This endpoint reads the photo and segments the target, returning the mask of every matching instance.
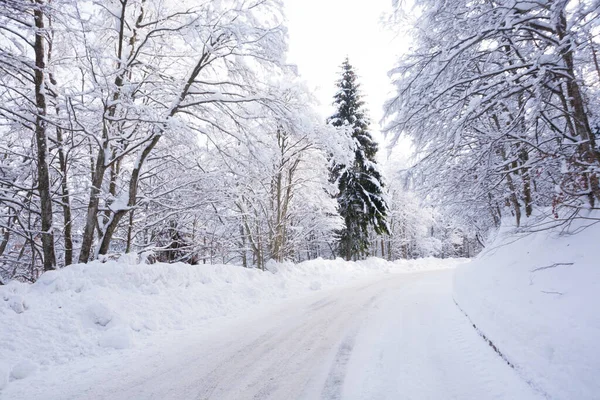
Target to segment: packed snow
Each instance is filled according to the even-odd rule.
[[[328,399],[364,400],[379,399],[504,399],[535,400],[544,398],[517,375],[480,337],[452,300],[452,269],[407,273],[401,265],[385,270],[383,262],[371,260],[373,267],[335,262],[328,267],[322,261],[299,268],[307,272],[320,264],[330,272],[343,266],[347,271],[346,278],[358,272],[359,276],[338,287],[330,287],[331,281],[312,275],[306,278],[296,275],[305,294],[270,307],[252,307],[227,319],[213,319],[205,326],[156,335],[145,347],[110,352],[93,358],[82,357],[72,362],[43,370],[25,379],[11,382],[3,393],[3,399],[53,400],[82,399],[92,400],[201,399],[237,400],[244,399]],[[435,261],[434,267],[455,266],[457,261]],[[311,291],[312,282],[322,282],[329,289]],[[408,262],[416,269],[422,269],[424,264]]]
[[[388,274],[454,267],[458,261],[429,259],[389,262],[374,258],[358,262],[332,261],[319,259],[298,264],[269,264],[270,271],[247,269],[234,265],[143,264],[136,257],[124,256],[120,260],[76,265],[43,274],[35,284],[27,284],[14,281],[0,288],[0,342],[0,386],[5,386],[12,381],[28,378],[37,371],[45,371],[81,358],[92,357],[144,345],[156,334],[184,330],[206,325],[221,317],[235,318],[251,309],[280,303],[284,300],[343,285],[355,281]]]
[[[600,225],[591,220],[578,220],[567,226],[526,234],[515,234],[511,223],[506,223],[493,241],[475,261],[456,269],[454,296],[458,304],[482,333],[489,339],[515,368],[521,377],[551,399],[599,399],[600,383],[597,376],[600,369],[600,315],[596,307],[600,302],[600,264],[597,253]]]

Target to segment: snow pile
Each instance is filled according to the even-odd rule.
[[[141,264],[134,258],[127,256],[117,261],[97,262],[75,265],[56,271],[46,272],[34,285],[15,282],[0,287],[0,389],[12,380],[27,378],[38,370],[65,363],[80,357],[88,357],[141,345],[153,334],[198,327],[213,318],[239,316],[253,307],[278,303],[283,299],[309,295],[312,291],[336,287],[361,278],[376,277],[386,273],[401,273],[445,267],[453,267],[460,260],[440,260],[426,259],[393,263],[374,258],[359,262],[332,261],[319,259],[297,264],[268,264],[269,272],[229,265]]]
[[[538,232],[520,237],[510,233],[508,226],[503,227],[492,244],[475,261],[456,269],[454,288],[455,300],[481,332],[494,344],[525,380],[549,398],[556,399],[597,399],[600,392],[600,381],[597,376],[600,369],[600,314],[596,308],[600,303],[600,260],[598,252],[600,240],[600,224],[593,225],[582,231],[582,227],[591,223],[578,221],[569,227],[569,231],[581,231],[575,235],[569,235],[557,229]]]

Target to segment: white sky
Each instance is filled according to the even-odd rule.
[[[394,64],[396,51],[391,43],[391,35],[382,28],[379,22],[382,15],[391,8],[391,0],[284,0],[289,32],[289,61],[298,65],[300,74],[315,89],[315,93],[322,104],[321,110],[328,115],[334,110],[330,107],[336,89],[334,85],[340,74],[340,65],[347,55],[352,65],[356,68],[373,122],[378,122],[382,115],[381,108],[388,92],[391,88],[387,74]]]
[[[383,27],[380,21],[384,13],[391,10],[392,0],[284,0],[289,32],[289,62],[298,65],[299,73],[308,84],[321,104],[319,109],[325,118],[333,113],[332,101],[336,90],[335,83],[340,75],[340,66],[346,55],[357,72],[362,89],[363,99],[366,103],[372,123],[371,130],[377,140],[381,143],[380,159],[385,158],[386,152],[383,143],[383,136],[379,135],[379,122],[383,115],[383,104],[393,89],[387,74],[406,45]]]

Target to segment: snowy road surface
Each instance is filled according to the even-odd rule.
[[[154,340],[154,345],[63,365],[12,384],[0,395],[1,399],[46,400],[73,399],[147,400],[260,399],[508,399],[512,400],[541,398],[480,338],[454,304],[451,296],[452,270],[409,274],[391,274],[335,290],[325,291],[232,321],[224,320],[215,322],[202,331],[173,333]]]

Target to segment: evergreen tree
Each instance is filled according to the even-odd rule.
[[[361,99],[357,77],[347,58],[342,65],[342,78],[336,83],[339,89],[334,98],[334,103],[338,111],[327,120],[332,126],[348,129],[354,141],[355,153],[353,165],[345,165],[337,163],[333,159],[330,171],[332,181],[337,182],[338,188],[337,196],[339,211],[345,222],[345,226],[339,233],[339,241],[338,254],[348,260],[362,257],[368,254],[369,244],[369,226],[378,234],[385,234],[389,232],[385,219],[388,209],[383,193],[383,179],[375,160],[378,149],[377,143],[372,138],[368,130],[369,122],[365,114],[364,103]]]

